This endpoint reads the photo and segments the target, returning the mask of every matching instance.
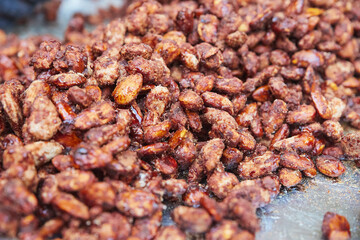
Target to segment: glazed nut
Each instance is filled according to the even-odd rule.
[[[120,81],[117,85],[112,95],[117,103],[120,105],[126,105],[132,102],[137,96],[141,88],[143,83],[143,79],[141,74],[137,74],[135,75],[131,75],[121,80]]]
[[[211,107],[217,108],[221,110],[227,111],[228,113],[232,115],[234,114],[233,105],[231,101],[228,98],[216,93],[210,92],[206,92],[201,95],[201,96],[206,106]]]
[[[162,211],[158,210],[150,217],[136,219],[132,228],[132,236],[136,239],[143,239],[150,238],[150,239],[154,238],[161,224],[162,215]],[[129,238],[127,239],[132,239],[130,238]]]
[[[247,54],[243,54],[242,56],[242,60],[244,64],[244,68],[246,72],[249,76],[254,76],[258,70],[259,66],[259,59],[255,53],[253,52],[248,52]]]
[[[315,30],[305,35],[299,42],[299,46],[300,48],[305,50],[306,49],[311,49],[315,48],[316,44],[318,44],[319,43],[322,36],[322,32],[321,31],[317,31]]]
[[[170,92],[168,88],[167,87],[159,86],[154,87],[156,88],[151,89],[146,98],[145,106],[149,112],[156,112],[158,116],[162,116],[170,100]]]
[[[353,76],[354,72],[355,71],[354,66],[351,62],[347,61],[336,61],[336,62],[328,66],[325,70],[325,74],[327,78],[332,79],[335,83],[339,84],[343,82],[350,77]]]
[[[131,43],[125,44],[121,49],[120,54],[127,60],[131,60],[138,56],[140,56],[146,59],[150,59],[153,50],[149,45],[142,43],[137,43],[133,42]]]
[[[197,31],[202,41],[209,43],[215,43],[217,39],[217,30],[219,22],[218,18],[216,16],[209,14],[204,14],[206,15],[201,15],[200,20],[198,24]]]
[[[201,118],[199,113],[186,110],[186,115],[188,119],[190,128],[195,132],[201,132],[202,128],[202,123]]]
[[[213,139],[209,141],[201,148],[200,155],[200,156],[203,162],[204,161],[205,168],[207,172],[211,172],[216,166],[220,161],[225,146],[222,140],[220,139]]]
[[[76,86],[74,86],[69,89],[67,93],[68,95],[69,100],[76,104],[78,104],[82,106],[83,107],[87,107],[92,103],[92,99],[91,98],[85,89],[82,89]]]
[[[64,171],[57,174],[56,177],[58,183],[58,187],[63,190],[72,192],[73,191],[78,191],[86,187],[92,183],[95,179],[95,177],[92,172],[83,171],[77,170],[66,170],[68,171]]]
[[[281,76],[285,78],[285,79],[289,79],[294,81],[298,81],[301,80],[304,75],[305,71],[303,68],[299,68],[295,66],[291,65],[289,66],[283,66],[280,71]]]
[[[236,169],[238,165],[242,160],[243,158],[243,154],[239,149],[235,148],[227,147],[224,151],[221,160],[227,170],[229,170]]]
[[[49,140],[55,135],[59,128],[62,121],[61,120],[58,115],[57,109],[48,97],[44,96],[40,96],[35,99],[32,106],[30,115],[27,120],[28,130],[31,135],[35,138],[41,140]]]
[[[273,15],[273,11],[271,8],[267,8],[261,11],[253,18],[249,24],[250,27],[255,30],[256,29],[262,29],[265,25],[271,18]]]
[[[221,172],[215,171],[207,180],[210,191],[212,191],[217,197],[221,199],[225,198],[235,185],[237,185],[239,182],[235,175],[231,173],[225,172]]]
[[[307,169],[301,172],[305,175],[304,176],[311,178],[314,178],[317,174],[317,169],[314,167]]]
[[[155,196],[151,193],[141,190],[132,190],[121,193],[117,196],[116,205],[119,211],[126,215],[135,217],[139,218],[143,217],[150,216],[157,210],[158,206]]]
[[[331,119],[332,115],[332,111],[331,107],[325,97],[318,91],[313,91],[315,92],[311,92],[311,97],[316,109],[320,116],[324,119]]]
[[[256,103],[251,103],[244,108],[236,118],[236,122],[241,126],[242,126],[246,127],[250,125],[254,118],[256,118],[258,114],[257,111],[257,107]]]
[[[308,152],[310,151],[314,148],[315,144],[315,139],[313,135],[306,132],[305,132],[298,135],[278,141],[274,143],[273,147],[278,150],[296,151],[301,152]]]
[[[114,208],[115,205],[116,193],[113,188],[111,184],[106,182],[95,182],[93,183],[88,185],[79,192],[79,195],[83,202],[92,207],[93,206],[100,206],[105,209],[110,209]]]
[[[338,177],[344,173],[345,171],[345,167],[342,162],[338,159],[334,157],[330,156],[322,155],[316,159],[316,166],[319,171],[325,175],[331,177]]]
[[[185,169],[191,165],[197,154],[197,150],[195,146],[194,140],[192,138],[192,134],[188,133],[184,139],[180,144],[175,150],[174,152],[174,156],[177,161],[179,164],[179,169]]]
[[[323,154],[325,155],[329,155],[337,158],[340,159],[344,157],[344,152],[340,146],[335,146],[333,147],[328,147],[324,149]]]
[[[222,238],[230,237],[234,237],[237,233],[239,230],[238,224],[234,221],[228,220],[224,220],[212,227],[206,235],[206,239],[212,240],[217,238],[218,237],[224,237]],[[233,238],[228,238],[231,239]]]
[[[63,171],[69,168],[75,167],[76,165],[74,163],[73,157],[70,155],[57,155],[52,159],[52,163],[57,170],[59,171]]]
[[[80,144],[74,151],[74,160],[75,164],[79,166],[79,168],[86,170],[101,167],[103,167],[112,160],[112,156],[109,152],[105,152],[100,148],[96,146],[87,144]]]
[[[131,232],[131,226],[127,218],[119,213],[113,212],[115,213],[103,212],[93,220],[94,224],[91,227],[91,233],[95,235],[99,236],[100,239],[105,239],[116,238],[120,240],[127,240]]]
[[[72,121],[76,118],[76,114],[75,113],[70,106],[71,105],[64,101],[58,101],[60,102],[56,102],[55,105],[59,114],[60,117],[65,121]]]
[[[315,120],[316,112],[315,108],[313,106],[309,105],[301,105],[296,109],[294,110],[289,112],[286,119],[287,123],[292,124],[305,124],[313,122]]]
[[[292,64],[296,65],[300,67],[306,67],[311,66],[315,68],[318,68],[323,66],[325,62],[323,55],[321,53],[314,50],[303,50],[298,52],[297,52],[293,55],[292,60],[291,59]]]
[[[226,37],[226,44],[231,47],[234,48],[238,48],[242,46],[246,41],[247,40],[247,36],[244,32],[236,31],[230,34]]]
[[[24,94],[23,107],[23,112],[25,117],[29,116],[31,109],[31,105],[32,107],[33,103],[37,96],[42,96],[40,95],[49,96],[51,89],[50,91],[50,86],[45,82],[44,81],[36,80],[31,83],[29,87],[25,90]]]
[[[333,141],[338,142],[341,140],[343,133],[343,129],[339,122],[334,121],[330,120],[328,120],[323,123],[324,131],[324,132],[329,139]]]
[[[112,21],[106,26],[104,33],[104,39],[109,45],[118,44],[122,45],[123,43],[126,30],[126,27],[124,23],[121,19],[116,19]]]
[[[235,196],[230,196],[226,199],[225,200],[225,204],[227,204],[228,211],[231,215],[242,228],[245,229],[250,232],[254,233],[258,231],[260,229],[259,222],[255,213],[255,209],[252,204],[252,203],[245,199],[240,197],[239,198]]]
[[[129,61],[127,66],[126,69],[128,73],[133,75],[139,73],[143,76],[143,83],[153,83],[159,81],[160,81],[163,76],[164,72],[164,67],[157,61],[144,59],[143,57],[135,57],[134,59]]]
[[[184,128],[182,129],[177,130],[169,140],[169,144],[172,149],[175,149],[182,141],[185,137],[188,131]]]
[[[198,94],[191,90],[185,90],[187,91],[183,91],[179,97],[179,101],[184,108],[194,111],[197,111],[203,108],[204,103],[203,100]]]
[[[196,71],[198,70],[200,61],[195,48],[190,44],[188,43],[182,43],[180,51],[182,52],[180,54],[180,58],[184,65],[190,69],[194,71]]]
[[[155,239],[160,240],[165,240],[170,238],[170,237],[175,240],[186,240],[186,236],[180,229],[175,226],[165,226],[167,227],[162,227],[159,231]]]
[[[178,13],[176,17],[176,24],[178,28],[186,34],[190,33],[193,29],[194,21],[194,12],[190,9],[186,8],[182,8]]]
[[[347,157],[351,160],[359,159],[360,158],[359,145],[360,142],[359,135],[355,133],[350,133],[342,137],[341,141],[341,145],[343,150]]]
[[[86,82],[86,78],[81,74],[75,73],[62,73],[50,77],[48,81],[49,83],[54,85],[60,88],[71,88],[69,87],[80,85]]]
[[[171,31],[167,32],[164,36],[163,35],[164,39],[171,40],[175,41],[179,46],[184,43],[186,43],[186,37],[182,31]]]
[[[2,197],[2,198],[6,199],[7,202],[8,203],[4,205],[11,210],[12,209],[15,211],[20,211],[26,214],[30,214],[34,212],[38,206],[38,201],[35,195],[30,191],[27,188],[22,182],[20,179],[8,179],[10,180],[6,180],[2,181],[1,189],[0,189]]]
[[[118,130],[117,125],[111,124],[107,125],[104,125],[99,127],[93,128],[87,131],[84,136],[84,141],[90,143],[95,144],[100,146],[106,144],[104,143],[108,143],[118,132]]]
[[[168,134],[171,127],[170,121],[165,121],[148,127],[144,127],[144,138],[145,142],[152,143],[159,141],[163,138]]]
[[[241,130],[243,131],[239,132],[240,137],[239,140],[239,148],[246,150],[251,150],[255,149],[256,145],[257,144],[255,139],[251,134],[250,132],[246,130]]]
[[[287,106],[287,105],[284,101],[277,99],[270,105],[268,101],[262,105],[260,110],[264,132],[270,136],[271,135],[275,133],[282,125],[286,117],[288,111]]]
[[[88,208],[85,204],[81,202],[72,195],[71,194],[59,192],[52,200],[52,204],[60,209],[65,212],[75,217],[86,220],[90,217]]]
[[[252,97],[253,99],[259,102],[262,102],[269,101],[271,97],[271,94],[270,89],[268,85],[266,85],[258,88],[253,92]]]
[[[349,239],[351,238],[350,227],[349,223],[345,217],[332,212],[327,212],[324,216],[323,222],[322,225],[322,231],[323,235],[326,240],[335,239]]]
[[[168,143],[162,142],[158,142],[160,143],[156,143],[144,146],[137,150],[137,152],[140,156],[144,156],[155,155],[160,154],[168,150],[170,146],[169,145]]]
[[[47,163],[60,154],[61,154],[64,149],[62,145],[57,142],[53,141],[38,141],[31,143],[27,144],[24,146],[27,151],[31,152],[32,155],[36,166],[41,166]]]
[[[240,111],[245,107],[247,99],[246,95],[242,94],[241,94],[237,96],[232,99],[232,101],[234,108],[234,114],[238,114],[239,112]]]
[[[76,147],[80,142],[81,144],[81,140],[74,132],[70,132],[72,133],[64,134],[59,133],[55,135],[54,140],[59,143],[65,147],[71,148]]]
[[[300,183],[302,179],[302,175],[300,171],[298,170],[293,170],[286,168],[282,168],[279,172],[279,178],[280,182],[283,186],[288,187],[288,188],[296,185]]]
[[[167,180],[163,180],[161,184],[164,188],[166,192],[165,191],[165,196],[171,199],[173,199],[178,200],[180,197],[180,200],[182,196],[186,191],[188,186],[185,180],[181,179],[169,179]]]
[[[113,155],[115,155],[125,150],[127,150],[130,145],[131,140],[130,139],[128,136],[122,136],[120,137],[116,137],[111,141],[102,147],[102,150],[105,152],[109,152]]]
[[[226,210],[224,206],[219,204],[218,203],[217,201],[207,196],[203,196],[200,201],[200,205],[212,216],[213,220],[217,221],[217,222],[221,221],[226,213]]]
[[[314,164],[311,159],[308,158],[304,156],[298,155],[297,153],[293,152],[287,152],[283,154],[282,153],[280,160],[280,165],[287,168],[291,169],[300,170],[306,170],[314,167]]]
[[[275,50],[271,52],[270,57],[269,59],[272,64],[281,66],[285,66],[290,64],[290,59],[286,52],[285,52],[281,50]]]
[[[31,60],[31,64],[35,67],[33,68],[41,70],[44,69],[49,69],[52,63],[55,59],[56,54],[60,49],[61,43],[55,40],[51,40],[49,41],[45,41],[41,44],[39,49],[33,56]]]
[[[129,182],[131,181],[139,174],[140,170],[140,164],[136,152],[129,150],[128,150],[117,154],[111,162],[107,164],[106,168],[109,175],[113,177],[121,180],[125,182]]]
[[[84,130],[103,125],[108,123],[114,119],[115,117],[115,111],[111,104],[109,102],[105,101],[101,101],[99,102],[94,104],[80,113],[78,115],[74,121],[74,126],[79,129]]]
[[[243,90],[243,82],[239,79],[234,77],[232,78],[216,78],[215,83],[215,89],[219,91],[230,95],[234,95],[237,94]]]
[[[54,197],[60,192],[58,188],[58,183],[56,177],[52,175],[45,177],[42,185],[40,191],[40,199],[43,203],[48,204],[50,204]]]
[[[156,45],[154,51],[160,54],[164,60],[166,64],[169,64],[173,62],[180,54],[180,48],[176,42],[172,40],[164,40],[162,41]]]
[[[198,208],[184,207],[186,206],[180,206],[176,208],[175,208],[172,213],[172,217],[175,223],[181,228],[185,230],[186,231],[193,233],[203,233],[207,231],[210,227],[212,220],[210,216],[204,209]],[[196,218],[192,217],[194,216],[198,216]]]
[[[102,57],[96,59],[94,63],[94,74],[96,79],[99,84],[100,85],[104,86],[105,85],[111,85],[115,83],[116,79],[118,79],[119,75],[119,70],[120,66],[117,60],[117,59],[110,57],[106,56],[102,56]]]
[[[289,91],[288,88],[284,82],[283,78],[281,77],[273,77],[269,79],[269,83],[268,85],[271,92],[275,97],[279,98],[284,100],[287,96]]]
[[[342,45],[349,41],[352,35],[354,30],[350,20],[349,19],[345,17],[344,19],[337,24],[334,31],[335,39],[340,45]]]
[[[157,158],[155,161],[155,167],[163,174],[168,176],[172,176],[176,175],[178,168],[178,164],[174,158],[170,157],[164,157],[160,158]]]
[[[200,206],[200,202],[201,200],[204,196],[208,196],[209,194],[207,189],[205,189],[203,185],[197,183],[195,178],[200,176],[191,176],[192,173],[194,175],[193,168],[194,170],[193,166],[197,164],[198,162],[196,159],[193,164],[190,168],[189,170],[189,174],[187,182],[189,182],[190,183],[187,190],[183,196],[183,199],[182,199],[187,206],[197,207]],[[199,170],[198,174],[202,177],[203,176],[201,172]]]
[[[254,158],[245,158],[243,162],[240,163],[238,168],[239,176],[244,179],[251,179],[261,177],[265,175],[269,174],[274,171],[279,167],[280,159],[280,157],[269,151],[268,151],[263,154],[263,155],[252,157]]]
[[[210,69],[216,69],[220,67],[220,66],[223,62],[223,57],[219,49],[210,45],[211,44],[206,43],[202,43],[195,46],[195,47],[199,55],[201,60],[200,62],[205,66]]]

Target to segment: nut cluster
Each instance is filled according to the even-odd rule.
[[[360,133],[345,134],[340,121],[360,130],[360,2],[348,0],[282,0],[248,1],[224,0],[170,1],[140,0],[130,4],[124,17],[99,26],[89,33],[84,27],[84,19],[79,14],[70,21],[63,43],[49,36],[39,36],[23,39],[0,32],[0,235],[29,240],[55,238],[67,240],[105,240],[109,239],[126,240],[181,240],[197,235],[208,240],[253,240],[260,227],[255,210],[266,205],[279,194],[281,188],[289,188],[300,184],[303,178],[314,178],[318,172],[333,178],[341,176],[346,171],[342,160],[360,160]],[[326,239],[350,238],[349,226],[342,216],[329,212],[324,219],[323,232]],[[172,211],[173,226],[162,226],[163,209],[177,204]]]

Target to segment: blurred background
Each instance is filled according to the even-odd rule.
[[[69,21],[75,14],[82,14],[86,19],[88,23],[98,24],[121,15],[123,8],[124,0],[0,0],[0,29],[4,30],[8,33],[15,33],[22,37],[26,37],[30,35],[49,34],[53,35],[60,39],[63,39],[63,35]]]

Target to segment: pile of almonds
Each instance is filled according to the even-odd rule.
[[[0,32],[0,235],[27,240],[56,239],[73,240],[141,240],[190,239],[195,236],[208,240],[252,240],[260,229],[256,209],[266,205],[279,194],[281,188],[288,188],[301,184],[303,178],[313,178],[319,173],[336,179],[346,171],[342,160],[360,161],[360,133],[344,134],[343,123],[360,130],[360,1],[354,0],[245,0],[154,1],[143,0],[130,3],[124,17],[99,26],[91,32],[84,29],[84,17],[77,15],[70,21],[63,43],[50,36],[39,36],[23,39]],[[349,224],[344,216],[326,213],[322,229],[325,239],[350,239]],[[171,214],[174,226],[162,226],[163,210],[176,205]]]

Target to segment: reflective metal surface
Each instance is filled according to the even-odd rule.
[[[302,186],[303,190],[290,189],[292,190],[282,192],[273,202],[258,212],[261,219],[261,232],[258,233],[256,239],[273,239],[284,240],[289,239],[300,240],[321,239],[321,227],[324,214],[328,211],[335,212],[346,217],[349,222],[351,227],[352,239],[360,239],[360,172],[353,162],[344,162],[348,171],[337,179],[333,179],[326,177],[319,173],[315,179],[306,179]]]

